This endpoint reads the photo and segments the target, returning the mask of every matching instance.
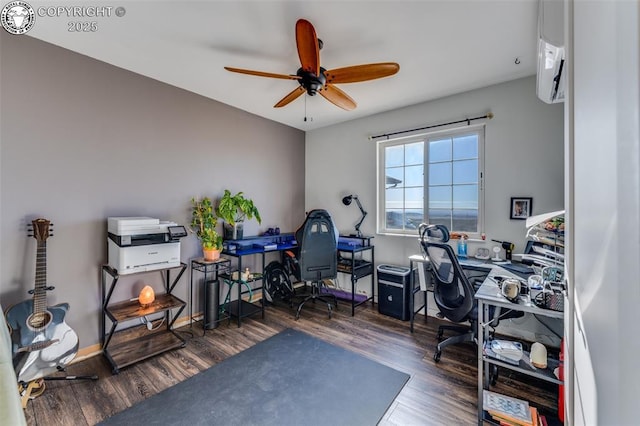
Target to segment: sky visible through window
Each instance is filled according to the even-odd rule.
[[[478,134],[474,132],[452,136],[429,138],[423,141],[385,147],[385,170],[386,176],[385,201],[386,227],[390,229],[415,229],[426,219],[424,213],[424,196],[428,197],[428,209],[429,223],[443,224],[451,230],[459,231],[476,232],[478,227],[479,191],[479,151]],[[425,161],[428,166],[427,187],[425,192]],[[425,145],[428,150],[425,154]]]

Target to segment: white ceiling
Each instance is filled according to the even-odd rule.
[[[112,6],[111,17],[68,17],[64,12],[55,17],[37,16],[29,35],[114,65],[190,91],[263,117],[303,130],[309,130],[530,75],[535,74],[537,0],[480,0],[320,1],[96,1],[89,2],[73,1],[29,1],[33,8],[67,6]],[[295,43],[295,21],[303,17],[313,24],[324,46],[320,53],[321,65],[327,69],[376,62],[396,62],[400,64],[400,73],[383,79],[338,85],[359,104],[354,111],[343,111],[319,96],[302,96],[283,108],[273,108],[274,104],[297,86],[297,81],[266,78],[228,72],[222,68],[228,66],[284,74],[294,74],[300,66]],[[96,21],[98,31],[77,33],[68,31],[70,22]],[[118,5],[127,9],[123,17],[114,16]]]

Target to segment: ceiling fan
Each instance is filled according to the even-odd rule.
[[[296,43],[301,66],[294,75],[280,74],[229,67],[224,67],[228,71],[264,77],[283,79],[297,80],[300,85],[274,105],[275,108],[283,107],[299,97],[306,91],[311,97],[318,93],[333,104],[348,111],[352,110],[356,107],[356,103],[351,97],[334,85],[337,84],[367,81],[393,75],[399,71],[399,64],[390,62],[358,65],[329,70],[320,66],[320,59],[319,52],[322,47],[322,41],[317,38],[313,25],[305,19],[299,19],[296,23]]]

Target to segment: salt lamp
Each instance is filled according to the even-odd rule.
[[[138,300],[141,306],[144,308],[148,307],[155,300],[155,296],[153,288],[148,285],[144,286],[146,287],[143,287],[139,295]]]

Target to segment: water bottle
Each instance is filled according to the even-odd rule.
[[[464,236],[461,236],[458,242],[458,248],[457,246],[458,252],[458,257],[461,258],[467,258],[467,245],[466,240]]]

